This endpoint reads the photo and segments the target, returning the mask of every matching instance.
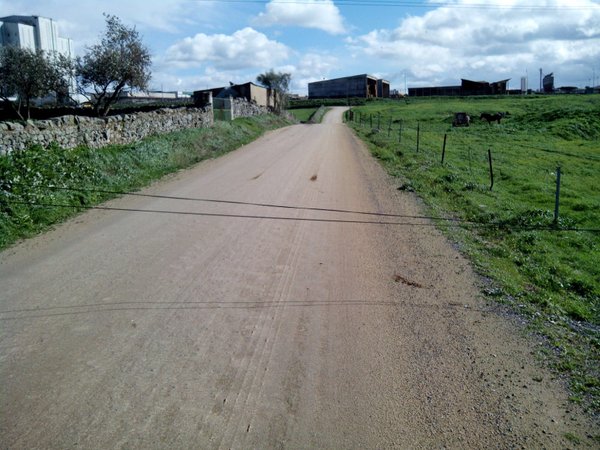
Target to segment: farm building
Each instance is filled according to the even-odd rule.
[[[457,86],[425,87],[413,88],[409,88],[409,96],[459,96],[482,95],[503,95],[507,93],[507,86],[509,79],[499,81],[490,83],[485,81],[475,81],[464,79],[461,80],[461,85]]]
[[[418,97],[441,96],[457,96],[461,95],[461,86],[431,86],[433,87],[428,87],[408,88],[408,95],[411,97]]]
[[[363,98],[389,98],[390,92],[390,86],[388,81],[380,79],[370,75],[364,74],[309,83],[308,88],[309,99],[338,98],[356,97]]]
[[[231,97],[236,98],[243,98],[250,102],[254,103],[260,106],[269,107],[273,107],[273,101],[272,96],[268,94],[268,89],[250,82],[242,84],[232,84],[227,87],[221,87],[197,91],[194,91],[194,98],[197,99],[204,98],[209,92],[213,98],[227,98]]]
[[[554,77],[553,73],[552,73],[545,75],[543,78],[543,92],[546,93],[550,93],[554,92]]]
[[[39,16],[29,16],[11,15],[13,16],[0,17],[0,47],[5,46],[13,46],[34,51],[43,51],[49,54],[58,54],[70,59],[75,57],[73,40],[59,35],[57,22],[52,19]],[[78,96],[76,83],[74,77],[67,78],[70,95],[74,98]],[[37,99],[40,103],[49,102],[54,102],[55,96],[51,95],[43,99]]]
[[[47,52],[56,52],[70,58],[74,58],[74,45],[71,39],[59,36],[57,22],[52,19],[38,16],[20,16],[14,15],[0,18],[0,45],[10,45],[33,50],[41,50]]]

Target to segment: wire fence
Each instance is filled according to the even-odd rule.
[[[454,127],[446,121],[442,122],[407,120],[391,114],[374,114],[349,109],[344,119],[365,134],[370,141],[378,147],[394,148],[397,155],[407,157],[402,160],[415,170],[434,172],[436,168],[445,168],[441,182],[460,183],[462,191],[472,191],[479,194],[483,191],[502,191],[502,196],[488,196],[487,200],[499,208],[506,208],[507,199],[525,198],[522,207],[534,207],[550,211],[552,215],[552,224],[558,227],[563,210],[571,217],[586,211],[595,223],[600,223],[600,155],[588,150],[579,154],[557,148],[558,144],[531,144],[529,139],[524,143],[509,135],[494,124],[479,123],[475,126]],[[569,228],[572,224],[569,217],[564,217],[562,225]],[[478,127],[484,127],[485,133],[471,131]]]

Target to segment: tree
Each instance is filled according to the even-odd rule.
[[[60,55],[46,54],[40,50],[36,51],[26,48],[11,46],[5,46],[0,49],[0,98],[11,105],[21,120],[29,119],[31,102],[35,98],[44,97],[53,92],[59,95],[68,92],[68,84],[66,76],[69,63],[68,59]],[[22,112],[23,107],[25,108],[26,116]],[[15,102],[10,98],[14,96]]]
[[[287,96],[291,79],[291,74],[288,73],[276,72],[272,69],[257,76],[257,82],[261,84],[268,89],[268,101],[273,95],[273,105],[275,112],[280,113],[285,107],[287,103]]]
[[[122,91],[126,88],[137,89],[146,89],[150,78],[151,55],[148,49],[143,43],[139,34],[134,27],[130,28],[122,24],[118,17],[105,14],[106,22],[106,31],[100,43],[87,48],[87,52],[82,59],[77,60],[77,73],[82,94],[88,88],[94,89],[94,96],[90,99],[93,103],[96,114],[105,116]]]

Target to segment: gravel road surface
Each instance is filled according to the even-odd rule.
[[[525,339],[518,326],[486,304],[479,294],[478,281],[468,263],[425,218],[416,196],[400,191],[341,121],[342,109],[335,108],[320,125],[298,125],[271,132],[259,140],[221,158],[208,161],[141,191],[150,196],[127,196],[104,204],[116,210],[91,210],[41,236],[22,242],[0,254],[0,447],[13,449],[52,448],[218,448],[227,449],[274,448],[373,449],[396,448],[575,448],[567,432],[581,440],[580,446],[593,448],[593,425],[571,404],[560,382],[535,364],[536,339]]]

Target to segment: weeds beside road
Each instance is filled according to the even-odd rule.
[[[299,121],[303,123],[308,121],[311,118],[318,108],[316,107],[313,107],[309,108],[301,108],[289,110],[290,113]]]
[[[473,260],[480,273],[494,281],[485,294],[499,300],[527,318],[533,330],[546,336],[548,345],[540,347],[540,355],[558,371],[570,375],[574,401],[587,403],[596,414],[600,409],[600,232],[600,195],[598,189],[600,178],[600,104],[598,96],[556,96],[552,97],[532,97],[411,99],[406,102],[371,102],[362,107],[353,108],[353,118],[350,124],[391,174],[402,179],[399,189],[416,191],[430,207],[433,216],[456,219],[438,221]],[[560,165],[563,174],[558,222],[554,224],[554,215],[557,169]],[[452,128],[454,112],[467,112],[474,119],[470,127]],[[477,120],[482,112],[510,112],[499,124]],[[494,184],[491,190],[488,148],[492,156]]]
[[[96,205],[117,195],[106,191],[118,192],[138,189],[165,175],[190,166],[202,160],[222,155],[254,140],[268,130],[288,125],[287,121],[271,114],[257,117],[237,119],[231,122],[216,122],[213,127],[187,130],[148,138],[130,145],[114,145],[99,149],[81,147],[71,150],[66,150],[56,147],[45,149],[38,147],[0,157],[0,250],[19,239],[34,235],[90,206]],[[49,204],[56,205],[75,205],[67,208],[40,206]]]

